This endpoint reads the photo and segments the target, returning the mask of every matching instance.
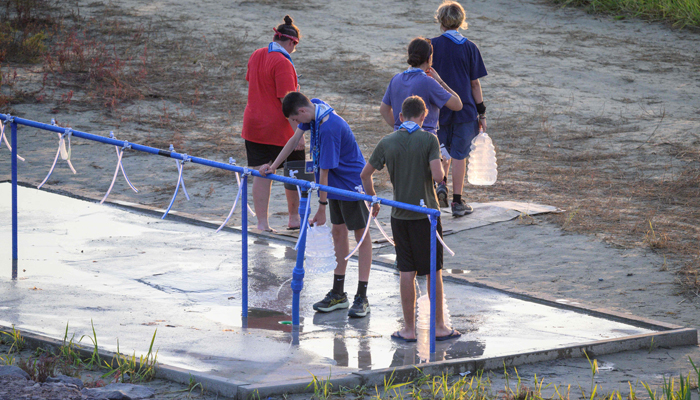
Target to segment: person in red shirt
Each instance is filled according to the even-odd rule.
[[[275,33],[272,41],[267,47],[256,50],[249,58],[246,79],[249,83],[248,92],[248,100],[244,113],[242,133],[245,144],[249,168],[256,169],[265,164],[271,164],[277,157],[284,146],[295,132],[283,114],[281,101],[286,94],[299,89],[295,67],[290,54],[294,52],[301,36],[299,29],[295,26],[291,17],[286,15],[283,23],[273,29]],[[252,190],[254,207],[258,219],[257,228],[264,231],[273,232],[269,225],[268,211],[272,180],[254,177]],[[285,187],[289,216],[288,229],[299,229],[300,219],[298,213],[299,199],[295,188]],[[286,161],[305,160],[305,144],[302,140]]]

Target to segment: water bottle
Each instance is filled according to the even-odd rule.
[[[337,264],[330,227],[325,225],[308,227],[306,239],[305,260],[305,273],[323,273],[332,271],[336,268]]]
[[[483,131],[481,131],[472,141],[468,167],[468,182],[473,185],[493,185],[497,179],[497,167],[495,151],[491,138]]]
[[[417,309],[418,317],[417,315],[416,329],[430,329],[430,302],[428,294],[426,294],[419,297],[417,303],[418,305]],[[451,319],[447,305],[447,303],[443,292],[443,301],[442,301],[444,321],[446,326],[451,326]]]

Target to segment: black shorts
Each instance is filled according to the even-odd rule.
[[[279,155],[284,146],[273,145],[257,143],[245,140],[246,155],[247,157],[249,167],[259,167],[265,164],[272,164]],[[304,150],[295,150],[287,157],[286,161],[305,160],[305,154]],[[282,163],[278,168],[282,168],[284,163]]]
[[[346,201],[329,199],[330,220],[332,224],[337,225],[345,224],[348,230],[353,231],[360,229],[365,229],[369,215],[369,211],[363,201]]]
[[[430,275],[430,230],[431,226],[429,218],[425,218],[416,220],[406,220],[398,219],[391,217],[391,224],[397,260],[397,268],[402,272],[409,272],[416,271],[418,276]],[[443,247],[436,237],[436,271],[442,269],[443,265]],[[437,221],[437,233],[442,235],[442,229],[440,217]]]

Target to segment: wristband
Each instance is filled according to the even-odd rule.
[[[483,101],[480,103],[476,104],[476,107],[478,114],[484,114],[486,110],[486,106],[484,105]]]
[[[326,206],[324,205],[328,205],[328,201],[323,201],[319,199],[318,202],[320,204]]]

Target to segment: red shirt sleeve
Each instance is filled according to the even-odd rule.
[[[282,58],[279,62],[277,62],[274,68],[274,74],[276,93],[277,98],[283,98],[288,93],[297,90],[297,76],[293,65],[286,58]]]

